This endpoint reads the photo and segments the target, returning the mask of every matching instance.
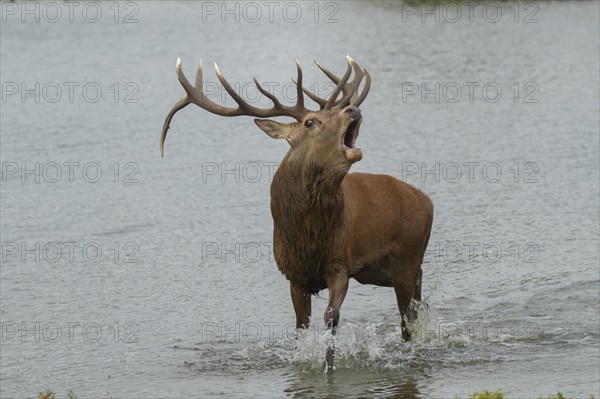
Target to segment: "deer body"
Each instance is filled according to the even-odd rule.
[[[309,173],[302,179],[302,171],[289,171],[284,161],[275,175],[271,188],[271,210],[274,222],[274,247],[275,259],[279,269],[292,284],[292,295],[301,297],[295,307],[297,328],[308,326],[310,314],[310,296],[331,285],[345,290],[351,277],[361,283],[396,288],[397,299],[400,310],[404,316],[412,298],[421,300],[421,264],[429,237],[433,215],[433,207],[428,197],[419,190],[390,176],[361,173],[353,173],[321,182],[319,174]],[[344,296],[345,292],[330,292],[330,303],[324,321],[333,327],[337,326],[341,304],[334,301],[338,298]],[[405,330],[404,337],[410,338]]]
[[[164,123],[160,141],[161,154],[170,122],[175,113],[192,103],[212,113],[224,116],[250,115],[259,117],[286,116],[295,118],[296,122],[286,124],[268,119],[254,119],[258,127],[273,138],[286,140],[291,146],[274,176],[271,188],[271,211],[274,223],[274,254],[279,269],[290,282],[290,291],[298,328],[308,328],[311,314],[311,295],[325,288],[329,289],[329,301],[324,317],[326,324],[335,335],[342,304],[347,292],[350,277],[364,284],[394,287],[402,321],[403,339],[410,340],[404,318],[411,299],[421,299],[421,265],[430,234],[434,208],[428,197],[419,190],[390,176],[348,172],[352,164],[362,159],[363,153],[355,144],[362,120],[360,105],[370,90],[370,74],[348,56],[348,67],[342,79],[317,63],[318,67],[337,85],[329,99],[320,98],[302,86],[302,72],[298,62],[297,101],[295,106],[282,105],[274,95],[268,92],[254,79],[257,89],[274,103],[271,109],[259,109],[245,102],[232,88],[215,65],[217,77],[239,107],[229,108],[209,100],[202,90],[202,63],[198,69],[195,84],[191,85],[183,73],[178,59],[177,75],[186,92],[169,113]],[[304,107],[304,93],[320,105],[319,111],[312,111]],[[328,370],[333,367],[333,348],[329,349],[326,359]],[[358,92],[362,78],[366,78],[362,92]],[[353,81],[348,81],[353,71]]]

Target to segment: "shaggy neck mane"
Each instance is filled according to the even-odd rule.
[[[325,266],[335,265],[334,249],[343,223],[343,211],[344,205],[341,184],[346,173],[332,173],[333,168],[326,168],[314,163],[300,164],[289,160],[289,155],[284,158],[274,178],[271,187],[271,210],[274,221],[275,256],[280,270],[291,282],[314,294],[325,287],[324,276]]]

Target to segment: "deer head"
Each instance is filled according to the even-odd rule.
[[[175,105],[168,114],[163,126],[160,142],[161,157],[164,155],[164,143],[170,123],[175,113],[192,103],[212,113],[223,116],[254,116],[262,119],[255,119],[255,123],[272,138],[284,138],[291,146],[288,156],[290,161],[302,164],[310,163],[326,167],[336,167],[348,170],[351,164],[362,159],[362,152],[355,144],[362,119],[359,107],[366,97],[370,88],[371,79],[367,69],[363,70],[351,57],[347,56],[347,70],[341,79],[316,61],[316,65],[337,85],[328,99],[321,98],[302,86],[302,70],[297,59],[297,78],[294,82],[297,88],[297,100],[294,106],[283,105],[274,95],[265,90],[255,78],[253,80],[259,92],[271,100],[274,105],[269,109],[263,109],[252,106],[242,99],[225,79],[215,63],[215,69],[217,77],[226,91],[238,105],[235,109],[215,103],[207,98],[202,88],[202,76],[203,70],[201,60],[198,68],[195,84],[192,86],[183,73],[179,58],[176,65],[177,76],[186,93]],[[319,110],[312,111],[304,106],[304,93],[319,105]],[[263,118],[286,116],[294,118],[295,122],[285,123]],[[363,77],[366,77],[364,86],[359,95],[358,90]],[[348,81],[354,70],[353,81]]]

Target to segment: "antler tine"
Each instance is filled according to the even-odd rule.
[[[356,61],[352,59],[352,62],[354,66],[355,76],[355,77],[351,85],[352,87],[350,91],[352,92],[352,96],[351,97],[350,102],[354,101],[357,97],[358,88],[359,88],[361,82],[365,75],[365,73],[360,67]]]
[[[253,108],[245,101],[242,98],[231,86],[224,77],[221,72],[217,64],[214,62],[214,67],[217,77],[227,92],[238,105],[239,109],[243,109],[245,110]]]
[[[302,87],[303,92],[312,100],[318,104],[319,104],[321,111],[326,105],[329,99],[324,99],[318,96],[313,93],[308,89],[304,87]],[[333,82],[336,86],[340,80],[337,76],[322,65],[316,60],[314,61],[318,68],[322,70]],[[342,88],[343,94],[345,94],[344,88]],[[297,84],[296,80],[293,82]]]
[[[197,88],[202,88],[203,80],[203,68],[202,61],[200,58],[199,62],[199,66],[197,70],[195,84],[194,86]]]
[[[263,88],[255,77],[253,77],[253,80],[259,92],[268,98],[273,102],[275,106],[279,106],[281,105],[278,99],[272,94]]]
[[[358,97],[357,90],[365,74],[358,64],[351,57],[347,56],[347,60],[351,65],[355,75],[352,81],[344,84],[341,90],[342,92],[342,98],[334,102],[331,107],[334,108],[340,108],[351,103],[354,104]],[[306,88],[302,90],[314,101],[319,104],[320,109],[324,109],[328,101],[329,100],[319,97]],[[341,79],[325,67],[315,60],[315,64],[319,67],[334,84],[338,85]]]
[[[357,91],[361,81],[364,76],[364,73],[354,59],[349,56],[347,56],[348,61],[352,66],[355,75],[353,81],[345,85],[343,93],[344,94],[341,100],[334,104],[334,108],[341,108],[349,105],[351,101],[357,99]]]
[[[304,109],[304,97],[302,85],[303,76],[302,75],[302,70],[299,62],[296,58],[295,63],[296,61],[297,71],[297,80],[296,84],[297,88],[297,97],[296,108],[300,109]]]
[[[174,115],[180,110],[184,108],[191,103],[188,96],[188,91],[184,84],[184,89],[186,90],[186,94],[179,99],[174,106],[170,111],[167,116],[163,125],[161,133],[160,142],[160,149],[161,157],[164,157],[164,143],[166,139],[166,136],[170,127],[170,123]],[[202,80],[202,62],[200,59],[199,67],[197,73],[196,80],[196,84],[200,83],[200,87]],[[181,65],[181,61],[178,57],[176,64],[176,72],[181,83],[180,73]],[[189,86],[189,83],[184,75],[183,78]]]
[[[338,84],[340,80],[335,74],[330,71],[325,67],[315,60],[315,64],[324,72],[326,76],[330,78],[336,85]]]
[[[369,73],[367,69],[365,67],[364,72],[366,77],[365,84],[361,93],[359,97],[355,100],[351,101],[351,105],[358,107],[360,106],[360,105],[365,99],[370,89],[371,83],[371,78]]]
[[[313,93],[308,89],[307,88],[300,85],[302,88],[302,90],[310,99],[319,104],[321,111],[327,103],[327,99],[324,99],[319,97]],[[292,79],[293,83],[295,83],[298,87],[298,83],[296,79]]]
[[[188,99],[187,94],[180,98],[168,114],[165,120],[161,134],[160,141],[160,149],[161,157],[164,157],[164,144],[168,130],[170,127],[170,123],[172,119],[176,112],[177,112],[191,103]]]
[[[178,57],[176,68],[178,78],[182,86],[186,92],[189,103],[193,103],[210,112],[213,113],[224,116],[232,116],[241,115],[241,108],[236,109],[225,107],[215,103],[206,97],[202,89],[202,72],[203,66],[201,61],[199,64],[196,79],[196,83],[200,83],[200,86],[192,86],[183,72],[180,59]]]
[[[324,108],[327,103],[327,99],[324,99],[319,97],[313,93],[308,89],[304,87],[302,87],[303,92],[310,98],[315,102],[319,104],[321,110]],[[295,80],[294,83],[296,83]]]
[[[324,108],[322,109],[326,110],[331,108],[334,104],[340,92],[344,86],[347,82],[353,69],[349,58],[348,59],[348,65],[346,73],[344,75],[337,85],[333,92],[329,98]]]

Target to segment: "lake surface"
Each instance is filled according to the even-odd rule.
[[[599,257],[599,15],[597,2],[561,2],[404,4],[395,2],[263,3],[180,2],[80,3],[3,3],[0,47],[2,78],[1,129],[2,185],[1,342],[2,398],[31,397],[48,387],[64,398],[70,388],[82,398],[201,397],[361,397],[448,398],[484,389],[502,389],[517,398],[562,392],[577,397],[600,396]],[[249,117],[221,118],[192,105],[175,116],[162,160],[157,145],[164,117],[183,91],[174,74],[178,56],[191,80],[199,58],[204,59],[206,88],[218,102],[223,95],[210,65],[217,61],[225,76],[250,100],[257,93],[248,85],[254,75],[279,97],[293,100],[294,58],[302,63],[306,85],[324,95],[332,88],[311,60],[316,59],[341,75],[347,53],[373,74],[372,89],[361,109],[364,117],[358,142],[365,155],[351,170],[394,175],[426,191],[435,203],[434,226],[423,270],[424,303],[419,306],[411,343],[402,343],[394,290],[352,283],[342,310],[335,373],[323,374],[323,354],[329,339],[321,322],[328,292],[313,300],[313,328],[296,338],[288,283],[277,270],[271,251],[272,223],[269,207],[269,180],[288,147],[258,131]]]

